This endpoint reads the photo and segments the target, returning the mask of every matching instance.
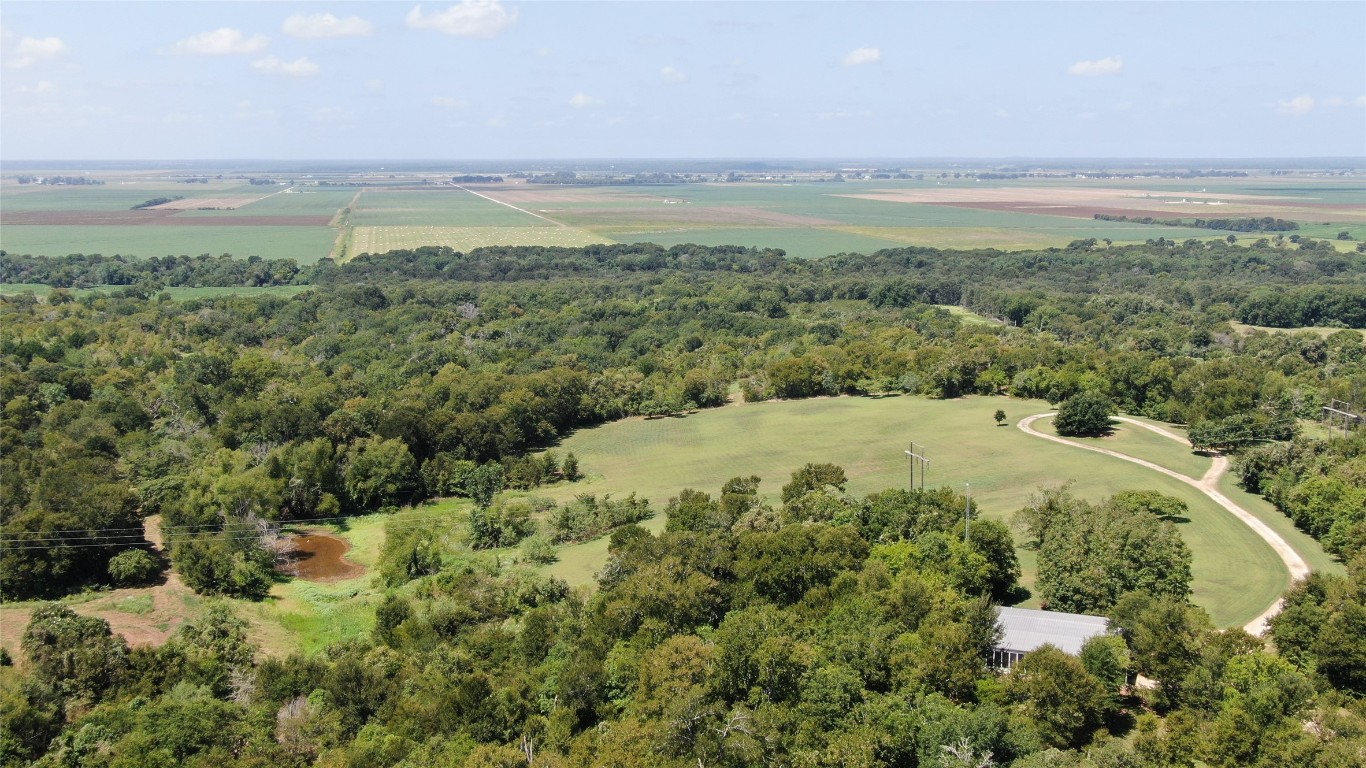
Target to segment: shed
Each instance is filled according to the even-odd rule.
[[[1007,671],[1025,654],[1049,643],[1070,655],[1079,655],[1085,642],[1094,636],[1107,634],[1109,621],[1104,617],[1020,608],[1002,607],[999,611],[998,622],[1002,629],[1002,637],[991,653],[991,667]]]

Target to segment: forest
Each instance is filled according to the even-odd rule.
[[[200,594],[260,600],[277,577],[266,539],[283,523],[399,509],[431,497],[474,498],[470,542],[454,542],[436,526],[392,526],[377,575],[389,590],[368,639],[282,660],[260,655],[226,606],[182,627],[160,648],[130,647],[106,625],[53,602],[38,609],[24,636],[22,668],[0,676],[0,759],[5,765],[990,766],[1360,765],[1366,754],[1366,446],[1361,435],[1326,439],[1297,433],[1326,404],[1366,392],[1366,272],[1366,256],[1284,244],[1161,241],[1109,249],[1091,241],[1033,253],[902,248],[801,261],[771,249],[652,245],[403,251],[314,266],[210,256],[136,260],[95,255],[43,258],[0,253],[0,281],[54,286],[44,302],[25,294],[0,296],[0,595],[9,602],[145,581],[166,569],[140,527],[149,514],[179,532],[166,546],[174,570]],[[1040,556],[1040,587],[1056,607],[1109,616],[1118,634],[1092,642],[1078,659],[1045,647],[1003,677],[985,664],[997,631],[993,605],[1011,602],[1020,578],[1010,527],[975,519],[967,542],[961,520],[967,499],[945,489],[848,496],[838,463],[800,469],[771,506],[743,467],[722,489],[682,489],[663,511],[634,498],[583,497],[552,511],[498,500],[499,490],[575,479],[573,457],[534,453],[577,428],[632,416],[660,416],[745,400],[896,393],[936,398],[1012,395],[1061,403],[1080,395],[1229,441],[1243,486],[1264,496],[1347,565],[1345,576],[1318,574],[1292,587],[1270,633],[1275,652],[1239,630],[1218,631],[1189,601],[1189,555],[1169,522],[1173,501],[1134,489],[1094,503],[1048,488],[1016,518]],[[530,511],[547,512],[551,543],[610,536],[610,555],[587,592],[480,550],[524,540]],[[244,294],[173,301],[167,287],[309,285],[295,297]],[[1080,558],[1082,541],[1142,542],[1152,558]],[[1318,334],[1239,329],[1232,321],[1272,327],[1327,326]],[[658,536],[633,524],[659,512],[668,520]],[[1155,681],[1151,689],[1127,686],[1130,672]]]

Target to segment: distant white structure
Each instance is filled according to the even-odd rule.
[[[991,651],[990,666],[999,670],[1008,670],[1026,654],[1049,643],[1070,655],[1079,655],[1085,642],[1093,637],[1108,634],[1108,618],[1094,616],[1029,609],[1002,607],[999,611],[998,622],[1003,631],[1002,639]]]

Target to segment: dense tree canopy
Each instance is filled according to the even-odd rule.
[[[308,657],[268,659],[251,648],[230,608],[213,608],[158,649],[129,648],[102,623],[60,607],[37,607],[20,669],[0,668],[0,762],[6,765],[515,765],[786,766],[983,764],[1018,765],[1361,764],[1366,713],[1361,703],[1361,451],[1356,438],[1255,447],[1240,460],[1240,476],[1351,564],[1348,577],[1316,577],[1294,588],[1273,630],[1279,659],[1239,632],[1215,632],[1188,599],[1191,559],[1173,528],[1181,506],[1140,489],[1097,504],[1049,491],[1022,516],[1038,547],[1039,591],[1052,607],[1108,613],[1121,635],[1075,659],[1040,650],[1017,677],[999,677],[985,662],[997,634],[993,605],[1020,597],[1013,535],[948,488],[848,495],[839,456],[806,467],[770,497],[744,467],[719,489],[678,489],[658,536],[632,524],[657,512],[641,498],[584,494],[560,503],[500,495],[596,471],[535,452],[582,425],[723,404],[733,384],[749,399],[841,394],[1012,395],[1061,402],[1102,395],[1123,411],[1199,426],[1313,417],[1324,403],[1366,389],[1362,333],[1296,334],[1240,329],[1227,321],[1366,325],[1366,257],[1270,242],[1250,246],[1162,242],[1101,250],[1099,244],[1017,253],[906,248],[798,262],[770,249],[632,245],[561,248],[421,249],[311,266],[226,258],[0,257],[0,279],[71,288],[120,285],[105,292],[0,298],[0,590],[8,601],[148,577],[143,522],[154,513],[177,572],[200,593],[261,597],[274,579],[271,539],[281,523],[378,511],[391,515],[374,572],[382,590],[374,632]],[[475,551],[469,544],[537,549],[611,535],[594,591],[582,592],[506,555]],[[475,500],[474,538],[393,512],[407,504],[445,494]],[[165,286],[307,284],[291,298],[253,294],[173,301]],[[1146,700],[1124,699],[1127,711],[1149,709],[1127,734],[1116,682],[1130,670],[1159,681]],[[943,305],[962,305],[988,318],[969,324]]]

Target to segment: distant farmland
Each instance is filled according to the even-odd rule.
[[[153,256],[211,253],[304,261],[439,244],[463,251],[487,245],[578,245],[619,242],[692,243],[780,248],[800,259],[913,245],[947,248],[1043,249],[1089,238],[1121,244],[1150,240],[1223,239],[1231,233],[1216,230],[1094,219],[1095,214],[1171,219],[1271,217],[1297,221],[1300,235],[1328,240],[1344,251],[1366,238],[1366,189],[1361,183],[1330,178],[1070,179],[981,180],[926,174],[920,179],[857,180],[841,182],[781,181],[618,186],[533,185],[524,181],[456,186],[434,174],[403,177],[341,174],[292,184],[249,184],[241,178],[194,184],[178,183],[162,172],[113,176],[100,186],[21,186],[8,179],[0,185],[0,247],[12,252],[51,255],[93,253]],[[132,208],[164,197],[172,201],[136,210]],[[1266,234],[1234,233],[1243,242]]]
[[[462,252],[481,247],[499,245],[529,245],[574,247],[598,243],[612,243],[609,239],[579,229],[551,226],[529,227],[373,226],[354,227],[347,254],[380,253],[401,249],[412,249],[424,246],[446,246]]]

